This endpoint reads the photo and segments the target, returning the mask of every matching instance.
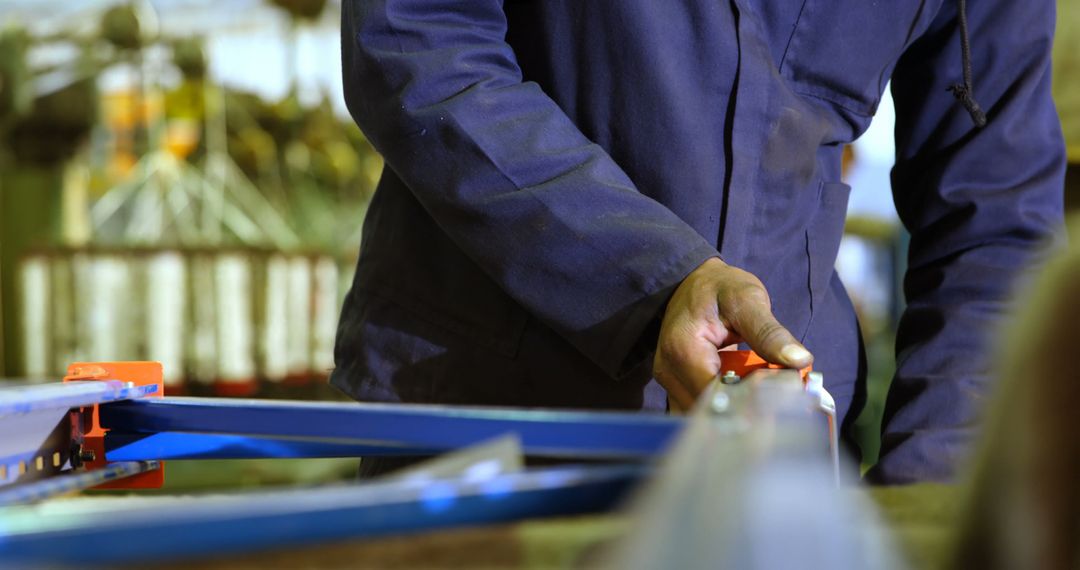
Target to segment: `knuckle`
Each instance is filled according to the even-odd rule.
[[[666,356],[670,355],[671,351],[677,346],[678,342],[677,336],[671,328],[666,327],[662,329],[657,342],[657,353],[660,355]]]
[[[762,286],[759,281],[757,284],[748,284],[743,288],[742,295],[743,299],[749,302],[766,306],[771,305],[769,296],[763,285]]]
[[[748,304],[768,307],[771,303],[767,292],[760,282],[744,282],[723,289],[718,296],[718,301],[722,307],[728,310],[738,311],[744,306]]]
[[[688,348],[685,343],[680,343],[671,347],[668,353],[668,356],[673,366],[680,367],[690,360],[691,356],[691,352]]]
[[[761,280],[753,273],[739,268],[733,268],[732,281],[752,286],[763,287]]]
[[[675,337],[670,336],[661,339],[658,345],[658,354],[661,361],[667,363],[678,362],[682,357],[685,350],[682,343]]]

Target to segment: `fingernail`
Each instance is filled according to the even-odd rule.
[[[795,344],[789,344],[782,349],[780,354],[788,363],[801,363],[808,362],[812,357],[810,353],[804,348]]]

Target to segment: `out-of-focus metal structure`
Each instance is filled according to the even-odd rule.
[[[17,376],[41,378],[62,374],[68,362],[94,358],[162,360],[172,393],[312,396],[322,391],[316,382],[330,371],[337,316],[354,260],[364,198],[375,155],[352,124],[334,116],[327,105],[302,107],[294,93],[274,105],[223,88],[209,77],[206,44],[196,34],[199,2],[138,0],[56,5],[26,29],[12,28],[0,36],[0,129],[17,155],[3,169],[0,211],[25,213],[4,215],[0,273],[6,359],[0,367]],[[241,0],[229,5],[246,12],[245,25],[275,26],[281,19],[267,0]],[[133,90],[99,96],[94,83],[102,72],[128,76]],[[282,2],[287,13],[305,22],[320,14],[326,2]],[[66,149],[32,172],[26,157],[54,147]],[[42,3],[0,8],[0,18],[18,13],[37,14]],[[91,185],[119,176],[90,207]],[[183,37],[169,37],[158,11],[169,12],[168,24],[183,31]],[[209,27],[242,26],[229,12]],[[59,145],[41,144],[42,133],[61,132]],[[169,73],[180,71],[180,84],[167,86]],[[64,97],[45,97],[41,89],[56,89]],[[106,161],[108,177],[91,165]],[[67,199],[78,186],[79,203]],[[14,143],[19,132],[33,140]],[[104,146],[118,155],[102,157]],[[102,122],[95,111],[102,100]]]
[[[903,567],[890,545],[863,530],[880,526],[872,507],[836,484],[837,465],[829,449],[832,444],[820,435],[830,432],[821,411],[830,407],[828,395],[806,389],[797,371],[763,369],[751,373],[736,383],[715,382],[704,394],[655,474],[645,485],[630,510],[632,527],[603,566],[622,569],[678,568],[683,569],[731,568],[746,569],[803,568],[857,569]]]

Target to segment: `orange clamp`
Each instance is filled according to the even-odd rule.
[[[137,386],[156,385],[158,389],[146,397],[164,397],[164,386],[162,365],[158,362],[146,361],[129,361],[127,362],[80,362],[69,365],[64,381],[118,380],[132,383]],[[93,458],[83,462],[86,468],[91,470],[103,467],[107,464],[104,443],[105,429],[100,426],[98,415],[98,404],[82,410],[84,421],[76,430],[82,432],[82,447],[93,452]],[[160,488],[164,484],[163,462],[161,468],[99,485],[95,489],[115,489]]]
[[[721,360],[721,375],[730,371],[741,378],[756,370],[763,369],[785,369],[785,366],[769,363],[753,351],[747,350],[723,350],[718,352]],[[812,365],[798,371],[805,382],[808,374],[812,369]]]

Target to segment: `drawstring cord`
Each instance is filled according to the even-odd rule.
[[[959,21],[961,37],[961,43],[963,66],[963,83],[953,84],[948,89],[964,107],[970,115],[975,125],[981,128],[987,124],[987,117],[974,97],[972,73],[971,52],[967,17],[966,0],[959,0]]]

